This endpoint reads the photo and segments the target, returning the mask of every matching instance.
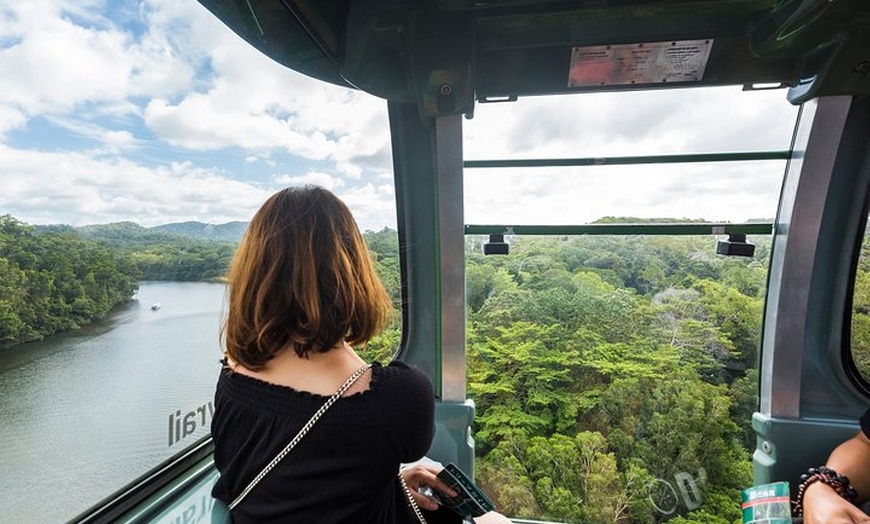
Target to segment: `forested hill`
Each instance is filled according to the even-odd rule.
[[[210,224],[194,221],[172,223],[153,227],[153,229],[187,236],[207,240],[213,240],[237,243],[240,241],[248,224],[247,222],[235,221],[222,224]]]
[[[225,273],[238,241],[211,240],[193,234],[197,231],[221,231],[220,235],[226,236],[228,231],[235,231],[237,227],[231,224],[242,224],[242,231],[245,223],[236,223],[226,224],[227,228],[194,222],[184,223],[192,226],[185,229],[191,234],[185,234],[171,231],[176,225],[160,226],[153,228],[146,228],[131,222],[86,226],[75,229],[85,238],[101,242],[110,248],[130,258],[139,269],[143,280],[196,281],[221,279]]]
[[[103,317],[116,306],[131,299],[141,280],[198,281],[221,279],[225,274],[238,241],[210,240],[198,236],[233,238],[239,236],[247,224],[235,223],[218,226],[196,223],[169,225],[162,228],[146,228],[131,222],[75,227],[64,225],[36,226],[26,224],[9,215],[0,215],[0,348],[11,346],[82,326]]]
[[[145,245],[153,245],[180,240],[179,235],[153,228],[146,228],[132,222],[119,222],[115,223],[92,225],[73,228],[69,226],[35,226],[39,228],[55,228],[64,227],[75,231],[85,238],[102,241],[115,248],[127,248]]]

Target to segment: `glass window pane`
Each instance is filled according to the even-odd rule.
[[[0,230],[0,502],[10,522],[62,522],[75,517],[208,435],[221,350],[218,337],[226,286],[220,281],[248,219],[269,195],[286,185],[317,184],[332,190],[348,204],[373,246],[379,270],[399,305],[397,245],[386,104],[374,97],[314,81],[266,58],[235,35],[197,2],[169,3],[121,1],[83,5],[59,2],[8,5],[0,12]],[[401,313],[396,323],[371,347],[369,357],[388,358],[398,346]]]
[[[477,105],[474,118],[466,123],[464,148],[466,160],[597,158],[734,152],[787,151],[798,110],[786,101],[783,90],[746,92],[734,87],[530,98],[511,103]],[[472,168],[465,171],[466,224],[575,224],[592,222],[603,217],[682,218],[737,222],[774,218],[785,166],[785,160],[716,162],[570,167]]]
[[[757,441],[749,423],[757,404],[757,356],[771,239],[765,236],[747,238],[756,245],[754,258],[718,256],[713,236],[508,236],[510,255],[483,256],[484,237],[467,237],[466,286],[468,305],[468,386],[477,407],[475,426],[478,480],[508,516],[553,522],[660,522],[699,509],[728,521],[738,517],[721,503],[752,483],[751,453]],[[745,92],[734,88],[571,96],[478,106],[465,137],[466,159],[585,158],[788,149],[797,111],[784,100],[784,92]],[[466,223],[492,225],[585,224],[609,217],[630,217],[631,221],[682,220],[732,221],[774,220],[786,162],[774,161],[529,168],[465,169]]]
[[[486,239],[470,236],[466,256],[468,312],[468,393],[477,406],[474,426],[478,481],[510,517],[557,522],[605,522],[615,514],[634,522],[659,522],[700,508],[726,519],[733,513],[717,502],[752,484],[751,453],[757,440],[749,422],[757,406],[757,351],[769,259],[769,237],[749,238],[757,246],[754,258],[717,256],[711,237],[683,236],[574,236],[511,238],[510,255],[483,256],[479,247]]]

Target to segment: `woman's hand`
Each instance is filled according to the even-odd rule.
[[[437,477],[437,475],[441,468],[419,464],[402,470],[401,474],[417,504],[420,508],[432,511],[437,510],[439,506],[433,499],[424,495],[418,491],[420,488],[428,486],[434,490],[440,491],[451,497],[458,495],[455,491]]]
[[[803,501],[803,524],[870,524],[870,517],[857,507],[838,495],[834,489],[821,482],[815,482],[806,489]]]

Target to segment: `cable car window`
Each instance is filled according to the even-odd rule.
[[[221,279],[247,221],[269,194],[286,185],[313,183],[328,187],[349,205],[371,245],[381,272],[398,305],[398,257],[386,107],[382,100],[317,82],[276,64],[245,43],[197,3],[123,2],[84,6],[60,2],[4,6],[0,14],[0,199],[0,507],[9,522],[62,522],[78,516],[159,465],[183,453],[209,434],[214,386],[220,366],[219,328],[226,290]],[[398,346],[399,320],[369,348],[369,358],[388,358]]]
[[[478,480],[502,512],[512,517],[555,522],[661,522],[683,514],[692,522],[739,521],[739,490],[752,484],[751,454],[757,442],[749,422],[757,406],[757,362],[771,235],[747,235],[746,242],[755,246],[753,257],[720,257],[714,236],[655,234],[657,223],[728,222],[774,221],[785,165],[785,158],[746,162],[650,163],[639,165],[608,163],[613,158],[708,152],[787,150],[797,111],[784,100],[784,93],[711,89],[663,93],[613,94],[519,101],[515,105],[479,105],[465,130],[465,206],[467,223],[515,226],[503,231],[508,255],[483,255],[486,236],[466,237],[466,288],[468,311],[468,390],[477,407],[474,425]],[[543,236],[517,234],[523,225],[625,224],[648,226],[650,234],[609,235],[560,233]],[[510,165],[510,159],[592,159],[582,166]],[[474,160],[508,159],[494,168]],[[687,97],[698,103],[677,106],[674,97]]]

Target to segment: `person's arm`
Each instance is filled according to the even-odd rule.
[[[804,524],[870,524],[870,517],[848,501],[843,498],[830,486],[822,482],[814,482],[805,491],[803,501]],[[861,503],[870,499],[870,439],[861,431],[861,433],[841,444],[831,453],[826,466],[847,477],[858,494],[857,502]]]
[[[870,439],[862,432],[840,445],[834,450],[829,458],[827,466],[843,475],[847,476],[850,480],[851,485],[855,488],[858,494],[858,504],[870,500]]]

